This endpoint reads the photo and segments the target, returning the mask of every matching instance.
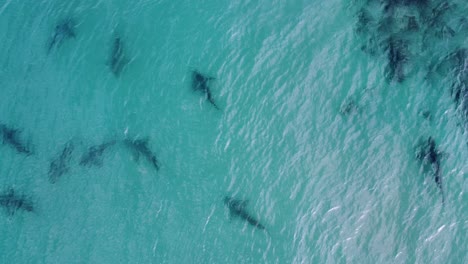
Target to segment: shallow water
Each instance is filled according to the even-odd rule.
[[[468,262],[467,134],[450,94],[451,74],[428,73],[429,66],[457,48],[468,47],[468,27],[461,22],[468,11],[468,4],[460,0],[444,19],[457,33],[451,37],[417,33],[406,34],[411,54],[405,66],[407,77],[402,83],[385,80],[387,57],[380,49],[374,56],[363,52],[360,47],[369,39],[384,40],[377,24],[369,27],[366,34],[356,34],[356,14],[368,1],[210,1],[83,1],[0,1],[0,122],[22,130],[21,137],[34,153],[22,156],[6,144],[0,145],[0,191],[12,188],[34,200],[35,212],[0,213],[0,263],[464,263]],[[142,155],[138,158],[123,144],[118,143],[102,155],[102,166],[79,166],[80,160],[88,148],[113,140],[121,142],[126,138],[147,139],[161,166],[158,172]],[[430,173],[425,173],[415,158],[415,146],[420,138],[433,137],[444,154],[441,160],[445,205]],[[246,209],[268,229],[266,233],[231,217],[222,201],[226,195],[249,201]],[[191,89],[191,73],[194,69],[216,78],[211,86],[214,99],[221,109],[217,110]],[[57,158],[70,140],[75,144],[69,170],[55,183],[50,183],[48,173],[51,161]],[[65,40],[47,55],[47,48],[57,22],[70,16],[76,24],[76,37]],[[130,61],[117,77],[109,67],[113,40],[117,36],[122,38],[124,56]],[[368,6],[376,20],[382,15],[378,4]],[[398,8],[394,17],[400,17],[415,10]],[[339,113],[348,102],[355,102],[349,114]],[[423,111],[430,112],[431,118],[423,118]]]

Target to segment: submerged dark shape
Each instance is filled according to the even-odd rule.
[[[466,48],[458,48],[458,49],[448,55],[444,60],[448,60],[454,69],[456,75],[465,74],[464,77],[468,77],[466,76],[468,69],[468,49]]]
[[[438,24],[443,23],[443,18],[447,11],[452,8],[451,4],[448,3],[448,1],[443,1],[440,3],[431,10],[430,14],[427,19],[428,21],[428,25],[432,27]]]
[[[55,47],[57,47],[61,45],[66,39],[75,38],[76,34],[74,29],[75,27],[75,22],[71,19],[69,18],[62,21],[58,24],[56,26],[52,38],[49,42],[48,49],[48,54]]]
[[[71,159],[72,153],[74,150],[74,146],[73,142],[69,141],[70,142],[67,142],[64,148],[59,156],[51,162],[49,169],[49,181],[52,183],[56,183],[60,177],[68,172],[70,168],[69,167],[69,163]]]
[[[340,108],[340,114],[345,115],[349,115],[358,112],[359,107],[358,106],[354,99],[348,99],[344,101],[344,102]]]
[[[11,128],[5,125],[0,123],[0,133],[2,137],[3,144],[8,145],[13,148],[19,153],[28,155],[32,154],[31,150],[23,144],[19,138],[20,133],[22,132],[20,130]]]
[[[367,32],[369,27],[369,23],[373,22],[374,19],[373,18],[369,11],[364,8],[361,8],[357,14],[356,32],[358,33],[362,33]]]
[[[266,227],[248,213],[245,208],[248,202],[247,200],[243,200],[235,199],[231,197],[227,196],[225,196],[223,200],[226,207],[227,206],[229,210],[229,212],[231,217],[238,217],[245,221],[246,221],[251,225],[261,230],[266,230]]]
[[[451,75],[455,79],[459,79],[460,81],[464,81],[468,80],[468,48],[459,48],[445,56],[436,62],[433,62],[430,68],[430,73],[435,72],[442,76],[446,77],[447,75]]]
[[[429,121],[433,120],[432,119],[432,113],[428,110],[422,110],[420,113],[424,119],[428,120]]]
[[[453,74],[454,79],[452,83],[451,94],[456,106],[460,112],[463,120],[468,125],[468,49],[463,48],[457,50],[446,57],[442,63],[450,65],[450,69]]]
[[[394,12],[396,7],[403,5],[406,0],[382,0],[383,9],[385,13],[392,13]]]
[[[82,156],[80,163],[80,165],[85,166],[85,165],[90,166],[102,166],[103,162],[103,155],[104,151],[116,144],[116,140],[111,140],[113,141],[106,142],[102,144],[90,147],[86,153]]]
[[[406,30],[409,31],[414,32],[419,30],[419,25],[415,16],[408,16],[406,17],[407,21]]]
[[[219,110],[219,108],[215,102],[212,96],[210,88],[208,83],[213,80],[215,80],[215,78],[207,76],[195,70],[195,71],[192,72],[192,89],[195,91],[199,91],[203,93],[206,97],[206,98],[215,108]]]
[[[1,206],[6,210],[9,215],[13,215],[19,210],[30,212],[34,212],[34,207],[32,201],[25,196],[23,195],[17,195],[13,189],[9,189],[7,192],[0,194],[0,206]]]
[[[440,161],[442,157],[442,153],[439,151],[437,149],[435,141],[431,136],[426,141],[421,143],[418,147],[417,154],[417,159],[421,161],[425,165],[429,165],[431,166],[435,182],[441,193],[443,203],[445,200],[445,196],[443,191],[441,171],[440,170]]]
[[[456,33],[449,25],[445,23],[442,23],[434,27],[435,28],[434,35],[439,38],[444,39],[445,39],[448,37],[454,37]]]
[[[374,36],[372,36],[366,40],[366,43],[361,46],[361,50],[371,56],[375,56],[378,54],[379,46],[378,42]]]
[[[379,19],[377,30],[382,34],[390,34],[394,29],[395,24],[395,20],[394,16],[390,15],[385,15]]]
[[[411,6],[418,7],[416,8],[423,9],[429,6],[430,0],[382,0],[383,6],[385,12],[394,12],[395,8],[399,6],[407,6],[405,7]]]
[[[468,89],[466,86],[463,91],[463,98],[461,104],[461,111],[465,124],[468,125]],[[466,126],[465,129],[468,129],[468,126]]]
[[[430,2],[430,0],[403,0],[404,5],[409,6],[411,5],[422,8],[428,6]]]
[[[114,75],[118,77],[122,71],[124,67],[128,64],[129,60],[125,57],[123,43],[120,37],[116,37],[114,40],[111,52],[109,63],[111,70],[114,74]]]
[[[137,162],[138,162],[141,153],[155,168],[157,170],[159,170],[160,166],[155,154],[152,152],[148,145],[149,141],[148,139],[136,139],[132,140],[128,139],[125,139],[124,142],[127,147],[132,151]]]
[[[389,81],[395,80],[398,82],[402,82],[405,78],[404,65],[407,61],[407,57],[406,53],[407,47],[405,42],[392,36],[387,40],[386,45],[387,58],[388,62],[386,69],[386,76]]]
[[[451,91],[453,99],[457,108],[460,113],[464,123],[468,125],[468,85],[465,83],[459,81],[455,81],[452,86],[452,91]]]

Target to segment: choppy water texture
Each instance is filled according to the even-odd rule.
[[[300,1],[140,0],[86,1],[0,0],[0,122],[2,126],[0,152],[0,263],[467,263],[468,200],[467,196],[468,142],[466,113],[468,60],[462,49],[468,49],[468,5],[466,1]],[[416,147],[431,136],[437,147],[424,149],[418,161]],[[433,176],[436,167],[441,176],[445,203]],[[208,80],[194,79],[193,70],[203,74]],[[206,100],[208,87],[213,104]]]

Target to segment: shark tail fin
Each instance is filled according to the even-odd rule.
[[[221,110],[218,106],[214,101],[213,99],[209,99],[209,101],[213,106],[215,109],[220,110]]]
[[[442,188],[442,186],[440,186],[440,190],[442,198],[442,204],[445,205],[445,194]]]
[[[221,110],[216,103],[211,95],[211,94],[208,90],[207,96],[206,96],[208,101],[216,108],[214,109]]]
[[[159,163],[155,156],[152,156],[151,159],[151,161],[156,170],[159,170],[160,168]]]
[[[52,50],[56,45],[58,41],[57,38],[58,38],[57,34],[54,34],[54,35],[51,40],[48,41],[47,52],[47,54],[50,54]]]

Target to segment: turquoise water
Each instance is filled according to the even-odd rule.
[[[215,1],[151,0],[133,1],[68,1],[2,0],[0,4],[0,122],[22,130],[21,138],[31,147],[33,155],[23,155],[4,144],[0,146],[0,191],[12,188],[34,200],[35,212],[0,213],[0,263],[468,263],[467,135],[450,93],[451,75],[432,73],[428,79],[428,65],[460,47],[468,48],[467,3],[459,0],[444,19],[455,32],[451,37],[419,33],[408,34],[411,56],[406,64],[407,78],[401,83],[387,81],[385,77],[386,57],[381,51],[372,56],[360,50],[362,45],[380,34],[375,24],[366,34],[356,34],[356,14],[368,1]],[[162,167],[158,172],[144,158],[137,159],[120,143],[104,153],[102,167],[79,166],[81,156],[91,146],[125,138],[147,138]],[[432,136],[445,154],[441,162],[445,205],[431,175],[423,172],[414,155],[418,139]],[[247,210],[267,228],[266,233],[230,215],[223,202],[225,195],[248,200]],[[191,89],[191,72],[193,68],[216,78],[211,86],[214,99],[222,110],[217,110]],[[48,179],[49,166],[70,139],[75,143],[69,171],[53,184]],[[59,20],[69,17],[76,21],[76,38],[67,40],[47,54],[47,45]],[[129,60],[119,77],[112,74],[108,64],[115,35],[121,36],[125,55]],[[339,109],[353,100],[358,107],[348,115],[341,114]],[[377,3],[368,6],[374,16],[380,15]],[[416,11],[398,8],[395,17]],[[420,114],[429,110],[432,118],[426,119]]]

